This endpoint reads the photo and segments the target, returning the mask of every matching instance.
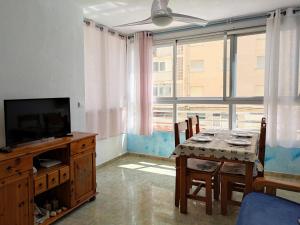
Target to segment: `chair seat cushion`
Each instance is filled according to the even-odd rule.
[[[298,220],[300,217],[300,204],[278,197],[268,195],[261,193],[256,193],[254,192],[247,195],[243,200],[238,218],[237,225],[299,225]]]
[[[221,173],[227,173],[232,174],[245,175],[245,164],[238,163],[224,162],[221,168]]]
[[[246,168],[245,164],[238,163],[224,162],[221,168],[221,173],[231,174],[240,175],[245,175]],[[256,177],[257,175],[257,171],[256,167],[254,167],[253,172],[253,176]]]
[[[211,161],[207,160],[203,160],[192,158],[188,158],[187,161],[187,168],[190,169],[200,171],[209,172],[213,172],[217,170],[221,164],[220,162]]]

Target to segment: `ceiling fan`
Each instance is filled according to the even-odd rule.
[[[173,22],[173,21],[177,21],[182,22],[195,24],[203,26],[207,25],[208,21],[205,20],[200,18],[195,17],[182,14],[174,13],[172,11],[168,6],[169,0],[154,0],[152,4],[151,13],[151,17],[141,21],[126,24],[115,26],[118,27],[122,27],[133,26],[149,24],[153,23],[154,24],[162,27],[167,26]]]

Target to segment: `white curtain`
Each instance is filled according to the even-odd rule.
[[[116,33],[109,32],[107,28],[103,27],[103,28],[96,27],[94,22],[84,25],[85,62],[85,99],[86,121],[86,129],[91,132],[97,132],[100,139],[116,136],[126,132],[126,119],[127,97],[127,84],[126,61],[126,38],[122,38]]]
[[[128,133],[134,134],[145,135],[151,135],[152,131],[152,110],[153,102],[152,83],[152,34],[146,32],[135,33],[134,38],[128,39],[127,44],[128,76]]]
[[[300,25],[300,16],[292,9],[287,9],[286,15],[282,15],[280,10],[276,10],[271,17],[267,19],[266,44],[266,65],[265,88],[265,92],[264,101],[268,125],[267,134],[267,144],[273,147],[276,146],[280,146],[289,148],[294,147],[300,147],[300,141],[299,137],[300,127],[300,99],[299,92],[300,82],[299,77]]]

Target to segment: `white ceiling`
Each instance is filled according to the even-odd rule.
[[[173,12],[180,13],[202,18],[210,21],[254,14],[270,11],[279,8],[284,8],[294,6],[300,6],[300,0],[170,0],[169,5]],[[121,24],[139,21],[150,17],[150,11],[153,0],[76,0],[84,10],[84,16],[106,26],[113,27]],[[152,25],[147,25],[121,28],[117,28],[117,30],[128,33],[131,33],[137,31],[146,30],[151,31],[161,29],[161,27],[157,27],[151,24]],[[166,28],[175,28],[175,27],[187,25],[183,23],[174,22]]]

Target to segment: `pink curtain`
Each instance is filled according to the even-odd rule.
[[[127,45],[128,74],[128,119],[128,133],[143,135],[152,135],[152,108],[153,104],[152,81],[152,48],[153,42],[151,33],[145,32],[141,32],[135,34],[133,39],[128,40]]]
[[[152,89],[153,91],[152,82],[152,35],[147,32],[141,32],[137,35],[139,35],[139,44],[140,66],[140,84],[141,106],[141,128],[140,133],[143,135],[150,135],[152,132],[152,115],[153,97]]]
[[[95,26],[95,23],[91,22],[89,25],[85,24],[84,26],[85,64],[85,100],[86,122],[86,131],[99,133],[98,138],[103,139],[119,135],[126,132],[126,119],[127,97],[126,58],[126,38],[122,38],[116,33],[110,33],[106,27],[100,28]]]

